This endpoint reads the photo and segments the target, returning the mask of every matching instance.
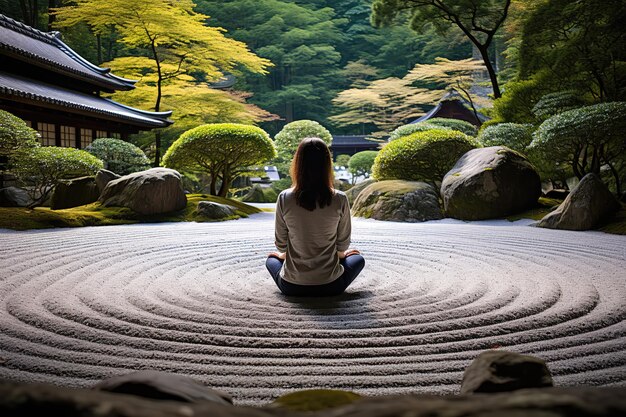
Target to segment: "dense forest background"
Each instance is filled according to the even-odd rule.
[[[341,113],[345,111],[338,99],[344,97],[352,108],[368,98],[368,86],[402,89],[414,88],[407,81],[416,80],[415,70],[432,71],[431,67],[415,67],[440,62],[437,58],[449,58],[453,64],[443,62],[438,75],[421,82],[420,88],[438,89],[454,84],[442,73],[461,59],[477,56],[467,35],[428,2],[405,2],[415,7],[399,12],[397,2],[384,0],[195,0],[180,0],[207,17],[203,22],[207,26],[224,29],[224,36],[243,42],[257,56],[273,63],[263,69],[232,68],[236,83],[226,91],[194,89],[190,86],[215,86],[216,79],[201,68],[192,66],[164,88],[160,110],[175,110],[175,127],[164,133],[164,148],[185,129],[201,123],[232,121],[258,124],[273,136],[286,124],[294,120],[311,119],[331,129],[334,134],[371,133],[381,128],[366,118],[360,123],[341,123]],[[474,8],[478,35],[501,16],[505,17],[489,46],[489,60],[497,70],[497,78],[503,97],[491,101],[493,108],[485,111],[496,122],[538,123],[542,120],[531,110],[546,93],[566,92],[582,104],[624,100],[626,45],[623,23],[626,19],[626,2],[622,0],[488,0],[477,2],[466,0],[450,0],[441,3],[466,13]],[[98,28],[84,21],[70,25],[60,23],[50,10],[78,4],[80,0],[0,0],[0,12],[43,30],[60,30],[65,42],[90,61],[103,66],[111,66],[116,73],[131,78],[141,78],[137,91],[122,93],[114,98],[131,105],[154,110],[154,90],[149,88],[154,81],[147,66],[142,67],[130,58],[149,56],[147,48],[123,41],[117,25],[100,22]],[[391,14],[390,25],[371,26],[372,4],[379,7],[378,20]],[[130,6],[125,0],[109,0],[121,12]],[[420,96],[400,95],[396,102],[413,100],[418,104]],[[422,113],[437,101],[431,98],[419,104]],[[387,124],[401,124],[409,121],[398,119]],[[356,94],[352,97],[340,94],[350,90]],[[194,49],[184,58],[193,61]],[[373,84],[386,79],[391,82]]]
[[[235,90],[252,94],[246,97],[247,101],[280,117],[274,120],[261,121],[260,125],[273,135],[287,123],[301,119],[310,119],[332,128],[334,133],[368,133],[375,129],[374,125],[356,128],[352,126],[342,127],[329,121],[329,117],[341,111],[332,102],[338,93],[361,81],[390,77],[402,77],[417,64],[433,63],[438,56],[455,60],[472,57],[471,43],[457,30],[442,35],[432,26],[419,35],[404,23],[382,28],[375,28],[370,24],[371,0],[341,0],[337,1],[315,0],[222,0],[218,1],[196,0],[196,11],[210,16],[207,25],[225,28],[228,36],[246,43],[252,51],[261,57],[268,58],[274,64],[266,75],[243,71],[236,79]],[[60,29],[66,43],[89,61],[98,64],[108,63],[118,57],[142,53],[128,48],[120,43],[115,29],[97,37],[86,24]],[[47,13],[49,9],[65,5],[61,0],[38,1],[32,0],[1,0],[0,5],[2,13],[43,30],[56,30],[54,16]],[[201,82],[203,74],[196,74]]]

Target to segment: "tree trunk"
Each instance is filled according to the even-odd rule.
[[[159,167],[160,165],[161,151],[161,131],[162,130],[158,129],[155,132],[155,154],[154,167]]]
[[[215,196],[216,194],[217,196],[216,182],[217,184],[217,175],[214,174],[216,173],[211,173],[210,188],[210,194]]]
[[[101,37],[100,33],[96,35],[97,47],[97,55],[98,65],[102,64],[103,60],[102,59]]]
[[[55,0],[48,0],[48,31],[52,31],[54,22],[56,20],[56,16],[52,13],[52,9],[56,8],[57,6],[57,1]]]
[[[480,53],[488,72],[492,86],[494,94],[494,98],[496,99],[501,97],[501,92],[499,86],[495,69],[489,58],[488,47],[480,44],[475,44]]]

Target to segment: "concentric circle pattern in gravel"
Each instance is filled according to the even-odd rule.
[[[503,222],[464,223],[447,221],[412,224],[354,220],[353,243],[366,256],[366,268],[344,296],[324,299],[289,299],[280,294],[264,268],[265,254],[273,249],[273,216],[267,212],[244,220],[208,224],[178,223],[0,233],[0,379],[46,382],[69,386],[88,386],[103,378],[140,369],[153,369],[187,375],[232,394],[238,404],[262,404],[285,392],[310,388],[346,389],[369,395],[400,393],[458,393],[463,370],[480,351],[498,347],[545,358],[559,385],[626,385],[626,237],[600,233],[554,231]]]

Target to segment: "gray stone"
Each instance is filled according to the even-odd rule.
[[[541,192],[541,186],[540,177],[530,162],[522,155],[505,147],[496,146],[471,150],[460,158],[452,169],[445,175],[441,187],[441,193],[446,214],[451,217],[464,220],[477,220],[498,218],[517,213],[531,208],[536,204]]]
[[[164,168],[153,168],[148,170],[130,174],[109,182],[104,189],[99,199],[104,206],[116,206],[127,207],[140,214],[149,215],[166,213],[181,210],[186,207],[187,200],[183,188],[181,175],[175,170]]]
[[[27,207],[33,201],[29,194],[27,190],[21,188],[15,187],[8,187],[0,189],[0,207]]]
[[[461,394],[504,392],[527,388],[541,388],[553,386],[551,374],[543,360],[532,356],[499,350],[481,352],[465,370],[461,387]]]
[[[296,412],[279,408],[235,406],[211,402],[195,403],[184,403],[173,401],[157,401],[134,396],[83,389],[74,389],[41,384],[20,384],[4,382],[0,384],[0,416],[11,417],[59,415],[66,417],[281,417],[388,417],[400,416],[423,417],[570,417],[574,416],[597,417],[626,416],[626,387],[582,387],[527,389],[503,393],[462,395],[400,395],[363,398],[345,406],[313,412]]]
[[[353,207],[353,214],[357,216],[382,220],[410,222],[418,222],[443,218],[437,191],[430,185],[425,183],[399,180],[389,180],[372,183],[359,193]]]
[[[109,182],[116,179],[119,179],[121,176],[111,171],[104,169],[100,169],[96,174],[95,179],[100,195],[104,189]]]
[[[541,219],[537,226],[546,228],[572,230],[587,230],[592,229],[596,226],[605,221],[620,208],[620,203],[603,182],[598,175],[590,173],[584,176],[577,186],[575,187],[557,209],[551,212]]]
[[[361,192],[370,185],[376,181],[371,178],[358,183],[353,186],[345,192],[345,193],[348,198],[350,204],[353,205],[356,199]]]
[[[50,207],[54,210],[62,209],[80,206],[96,202],[100,194],[94,177],[80,177],[72,179],[60,181],[55,187],[50,200]]]
[[[209,388],[197,381],[189,377],[151,370],[143,370],[106,379],[95,385],[92,389],[109,392],[132,395],[153,399],[197,403],[208,401],[223,404],[232,404],[232,398],[229,394]]]
[[[196,215],[211,219],[217,220],[226,218],[235,215],[235,208],[231,206],[214,202],[206,201],[200,201],[195,212]]]

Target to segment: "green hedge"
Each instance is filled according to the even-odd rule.
[[[397,140],[402,137],[408,136],[414,133],[426,131],[434,129],[450,129],[439,125],[432,124],[427,122],[420,122],[418,123],[407,124],[399,127],[392,131],[389,137],[389,141]]]
[[[111,138],[99,138],[84,149],[104,162],[104,168],[112,171],[120,175],[126,175],[135,172],[144,170],[150,168],[150,162],[143,151],[136,146],[128,142],[119,139]]]
[[[372,170],[373,177],[378,180],[399,179],[414,181],[436,182],[442,180],[444,176],[464,153],[481,145],[473,139],[459,131],[439,129],[416,133],[388,143],[379,153],[375,160]]]
[[[477,136],[478,128],[472,124],[466,121],[462,120],[446,118],[434,118],[424,121],[426,123],[441,127],[459,131],[469,136]]]
[[[0,110],[0,156],[10,156],[16,151],[22,149],[34,148],[39,146],[39,135],[35,130],[30,128],[23,120],[6,111]]]
[[[526,147],[533,141],[532,133],[534,129],[534,126],[530,124],[500,123],[501,124],[491,125],[482,130],[477,139],[483,146],[505,146],[509,148],[525,154],[526,152]]]

